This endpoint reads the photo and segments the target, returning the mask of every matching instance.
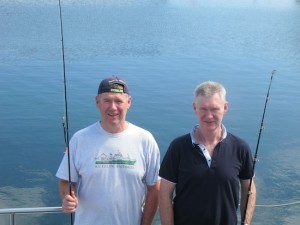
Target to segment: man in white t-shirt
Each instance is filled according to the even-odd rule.
[[[59,189],[62,202],[62,207],[64,211],[70,213],[75,212],[75,225],[151,225],[152,221],[157,210],[158,203],[159,180],[158,176],[160,161],[160,153],[156,142],[151,133],[126,121],[126,115],[131,103],[131,98],[129,93],[127,84],[120,78],[113,76],[101,81],[96,98],[96,103],[101,115],[101,120],[75,133],[70,141],[69,150],[65,155],[58,170],[56,175],[59,179]],[[70,186],[73,191],[70,196]],[[71,177],[69,178],[69,168]]]

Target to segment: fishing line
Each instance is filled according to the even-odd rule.
[[[264,120],[267,104],[268,103],[270,90],[273,79],[274,73],[275,75],[276,70],[273,70],[271,76],[267,93],[267,96],[265,102],[262,118],[259,133],[256,148],[254,158],[252,172],[252,177],[249,184],[247,196],[245,204],[245,206],[242,218],[242,224],[245,223],[245,219],[248,206],[249,198],[251,194],[251,189],[252,185],[253,177],[255,171],[255,167],[257,160],[258,153],[258,149],[262,132],[262,131],[264,128]]]
[[[66,78],[65,61],[64,43],[62,15],[61,6],[61,1],[59,0],[59,6],[60,24],[61,44],[62,53],[63,69],[64,90],[65,115],[63,118],[64,137],[66,146],[66,150],[65,154],[67,154],[68,164],[68,180],[69,190],[69,194],[72,195],[72,184],[71,179],[70,160],[69,142],[68,117],[68,111],[67,92],[67,82]],[[71,212],[70,217],[71,221],[71,225],[73,225],[73,216]]]

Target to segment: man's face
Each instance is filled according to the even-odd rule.
[[[194,111],[198,118],[200,125],[201,129],[206,129],[204,130],[210,131],[214,130],[220,127],[222,122],[223,117],[226,112],[228,108],[228,102],[224,102],[221,98],[219,94],[214,94],[214,95],[208,98],[202,96],[198,96],[195,100],[193,104]]]
[[[126,115],[129,108],[131,104],[131,100],[130,96],[127,95],[129,94],[119,93],[114,93],[106,92],[108,93],[103,93],[96,96],[96,102],[97,106],[100,111],[102,118],[102,123],[105,123],[106,125],[113,126],[122,125],[126,120]]]

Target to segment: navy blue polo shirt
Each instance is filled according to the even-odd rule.
[[[227,136],[218,144],[214,150],[210,168],[208,165],[205,157],[198,146],[192,144],[190,133],[177,138],[172,141],[162,162],[159,174],[161,178],[165,179],[176,184],[174,203],[174,217],[175,225],[237,225],[237,210],[239,202],[240,179],[250,179],[252,176],[253,159],[249,145],[242,139],[228,132]]]

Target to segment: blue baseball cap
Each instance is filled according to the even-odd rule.
[[[125,93],[129,94],[128,86],[127,86],[126,82],[119,77],[117,76],[113,76],[106,78],[102,80],[99,86],[98,90],[98,94],[105,93],[105,92],[118,93]]]

